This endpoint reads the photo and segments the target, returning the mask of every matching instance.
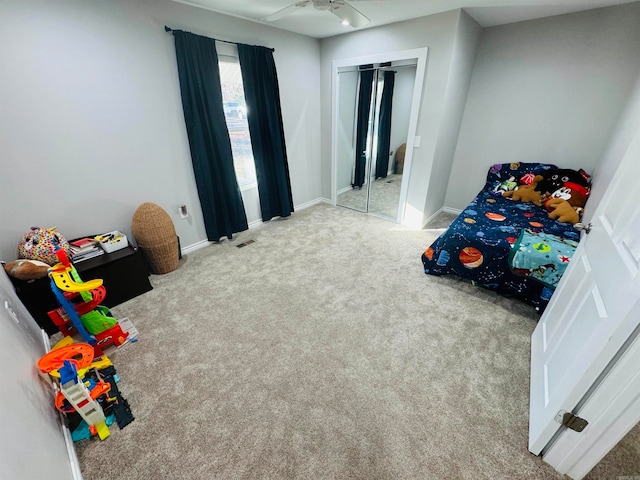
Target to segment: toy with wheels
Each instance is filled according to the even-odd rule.
[[[78,368],[88,367],[92,363],[93,357],[93,346],[86,344],[74,344],[53,350],[41,357],[38,363],[38,368],[44,373],[50,373],[57,369],[59,374],[60,390],[59,394],[64,398],[56,398],[56,407],[63,412],[75,411],[86,421],[92,434],[97,434],[102,441],[110,435],[105,416],[102,408],[96,399],[109,391],[110,385],[103,382],[95,385],[89,390],[78,374]],[[64,400],[68,402],[66,406]]]
[[[118,346],[124,344],[129,334],[123,331],[117,321],[111,314],[108,308],[100,305],[106,295],[106,291],[100,279],[83,282],[78,273],[63,250],[57,250],[57,255],[60,262],[49,269],[52,291],[61,307],[47,313],[64,335],[72,335],[77,331],[85,342],[93,346],[96,355],[101,356],[103,348],[111,344]]]
[[[62,386],[55,398],[55,407],[67,416],[69,426],[72,431],[72,439],[76,441],[96,435],[103,440],[110,434],[104,423],[108,425],[115,420],[120,430],[135,420],[128,402],[122,395],[117,386],[118,378],[114,365],[106,355],[94,356],[95,348],[85,343],[74,344],[72,337],[65,337],[52,347],[52,351],[40,358],[37,365],[39,370],[48,374]]]

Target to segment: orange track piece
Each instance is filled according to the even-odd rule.
[[[37,364],[38,368],[45,374],[62,367],[64,360],[68,360],[74,363],[77,369],[85,368],[92,363],[94,356],[94,349],[91,345],[84,343],[79,343],[53,350],[41,357]]]

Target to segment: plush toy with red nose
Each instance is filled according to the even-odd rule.
[[[544,204],[545,208],[550,212],[548,216],[561,222],[574,224],[579,222],[583,212],[588,197],[590,192],[590,176],[583,170],[576,172],[572,170],[563,170],[561,176],[562,186],[559,187],[545,199]]]
[[[544,176],[540,175],[536,176],[531,184],[522,186],[511,192],[504,192],[503,195],[513,199],[543,205],[549,212],[549,217],[564,223],[579,223],[585,204],[590,192],[591,178],[584,170],[560,169],[552,169],[545,172]]]

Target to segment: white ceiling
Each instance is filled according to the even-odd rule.
[[[626,3],[632,3],[639,0],[347,0],[351,5],[369,18],[371,22],[363,28],[368,28],[439,13],[463,7],[482,27],[487,27],[561,14]],[[315,10],[312,6],[301,8],[294,13],[273,22],[262,22],[260,19],[301,0],[172,0],[182,3],[249,20],[317,38],[322,38],[355,31],[353,27],[343,26],[337,17],[326,11]]]

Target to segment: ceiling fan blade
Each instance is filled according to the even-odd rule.
[[[310,0],[303,0],[297,2],[274,13],[261,19],[261,21],[272,22],[284,17],[294,12],[298,9],[306,6],[311,4],[313,2]]]
[[[332,2],[331,12],[343,21],[349,25],[356,28],[367,25],[371,20],[346,2]]]

